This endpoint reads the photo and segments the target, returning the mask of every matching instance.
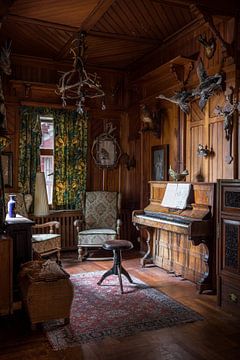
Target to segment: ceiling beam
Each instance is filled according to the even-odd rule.
[[[74,27],[66,25],[50,22],[42,20],[35,19],[17,15],[12,14],[8,14],[7,18],[8,20],[13,22],[24,23],[29,24],[42,26],[50,28],[52,28],[65,31],[68,32],[74,32],[78,31],[78,27]]]
[[[195,1],[191,0],[152,0],[152,2],[155,2],[164,5],[174,7],[185,8],[189,8],[189,6]]]
[[[200,6],[211,12],[212,15],[222,15],[229,16],[234,15],[234,14],[238,8],[238,10],[240,9],[239,2],[235,0],[222,1],[218,0],[210,0],[212,1],[206,0],[151,0],[154,2],[171,7],[188,8],[193,5]]]
[[[93,10],[82,23],[80,31],[84,31],[87,32],[93,28],[100,19],[108,10],[113,4],[116,0],[100,0],[97,5]]]
[[[71,45],[71,44],[76,37],[76,32],[88,32],[95,26],[98,21],[104,14],[112,5],[116,0],[100,0],[97,5],[82,23],[81,27],[76,31],[76,29],[74,33],[63,47],[56,56],[54,60],[58,60],[65,56]]]

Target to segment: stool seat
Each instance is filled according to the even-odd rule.
[[[105,278],[111,275],[118,275],[120,286],[121,292],[123,295],[123,288],[121,274],[122,274],[127,278],[130,283],[134,283],[133,282],[130,276],[126,270],[122,267],[121,262],[122,258],[121,257],[121,250],[128,250],[133,248],[133,244],[129,241],[119,239],[121,240],[108,240],[103,243],[102,248],[106,250],[112,250],[114,255],[113,260],[113,264],[112,268],[104,273],[98,283],[96,284],[101,285],[101,284]]]
[[[117,250],[115,249],[124,250],[129,250],[133,248],[133,244],[129,241],[125,240],[107,240],[102,246],[103,249],[108,250]]]

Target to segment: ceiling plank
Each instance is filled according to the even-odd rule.
[[[88,36],[99,37],[103,38],[107,38],[119,40],[124,40],[134,42],[145,43],[146,45],[146,42],[152,44],[160,45],[161,43],[162,42],[158,39],[148,38],[143,37],[131,36],[123,34],[109,33],[97,31],[89,31],[88,34]]]

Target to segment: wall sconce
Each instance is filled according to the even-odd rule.
[[[121,158],[123,162],[127,169],[127,170],[131,170],[131,168],[135,168],[136,166],[136,160],[133,155],[131,159],[129,155],[130,154],[124,153],[123,153]]]
[[[207,145],[205,147],[201,144],[198,145],[197,153],[198,157],[205,157],[205,158],[209,156],[210,156],[210,155],[212,152],[213,151],[209,149]]]

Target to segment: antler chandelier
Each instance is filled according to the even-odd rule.
[[[96,73],[92,74],[87,72],[85,69],[86,59],[85,55],[86,45],[85,38],[86,34],[82,32],[78,34],[78,38],[73,41],[69,52],[73,54],[73,69],[67,72],[63,73],[59,81],[56,91],[57,95],[61,96],[63,108],[67,105],[67,100],[76,100],[77,112],[81,114],[84,112],[84,103],[86,98],[97,98],[104,97],[105,93],[102,89],[100,79]],[[102,110],[105,110],[105,104],[103,99],[102,104]]]

